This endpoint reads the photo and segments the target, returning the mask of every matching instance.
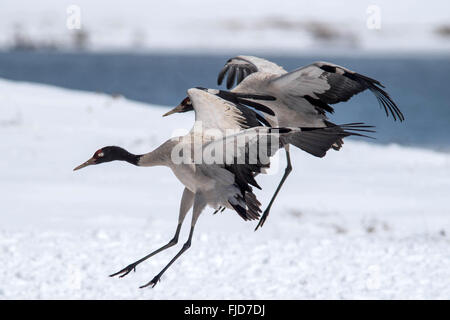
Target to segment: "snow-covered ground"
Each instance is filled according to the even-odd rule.
[[[372,54],[380,51],[397,53],[431,51],[450,52],[450,2],[446,0],[419,1],[359,0],[335,1],[331,0],[311,1],[304,0],[252,1],[230,0],[225,1],[191,0],[144,1],[136,0],[119,1],[95,0],[42,0],[36,3],[25,0],[3,0],[0,9],[0,48],[15,47],[19,49],[34,47],[43,48],[82,48],[94,50],[167,50],[200,52],[209,51],[263,51],[300,54],[310,52],[366,52]],[[76,25],[74,18],[80,16],[81,30],[70,30],[66,27],[68,19],[71,26]],[[70,11],[70,5],[76,5],[80,10]]]
[[[294,170],[278,199],[266,224],[261,230],[254,232],[255,222],[245,222],[230,210],[213,216],[208,208],[199,219],[191,249],[173,265],[154,289],[138,289],[158,272],[178,250],[187,236],[188,222],[184,227],[179,246],[154,257],[123,279],[109,278],[109,274],[118,270],[168,241],[175,230],[182,185],[167,168],[139,168],[123,163],[113,163],[91,167],[73,173],[73,168],[90,157],[95,150],[106,145],[120,145],[136,153],[149,151],[171,136],[174,130],[192,126],[192,114],[179,114],[166,118],[160,118],[165,109],[106,95],[73,91],[41,85],[0,80],[0,262],[0,299],[27,298],[51,299],[58,298],[194,299],[233,298],[277,299],[320,298],[450,298],[450,209],[448,205],[450,190],[450,154],[393,145],[384,146],[358,141],[348,141],[340,152],[330,152],[325,159],[317,159],[297,150],[293,150]],[[282,174],[281,168],[275,174],[258,177],[263,189],[256,194],[265,205]]]

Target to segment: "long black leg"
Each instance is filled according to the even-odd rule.
[[[160,252],[169,248],[177,244],[178,243],[178,239],[181,228],[181,224],[178,224],[174,237],[165,245],[140,259],[132,263],[126,267],[119,271],[115,273],[110,275],[110,277],[114,277],[115,276],[120,275],[121,278],[125,276],[131,272],[131,271],[135,271],[137,265],[141,263]]]
[[[225,207],[220,207],[214,211],[213,214],[217,214],[218,212],[222,212],[227,208]]]
[[[139,288],[144,288],[150,286],[154,287],[168,268],[190,247],[195,225],[198,218],[202,211],[206,205],[206,202],[202,194],[197,193],[195,196],[193,212],[190,233],[187,242],[185,243],[180,251],[170,261],[151,281],[144,285]]]
[[[123,277],[130,273],[131,271],[135,271],[137,265],[141,263],[160,252],[165,250],[177,244],[182,224],[187,213],[192,206],[194,194],[187,189],[185,189],[182,197],[178,222],[177,228],[174,236],[167,244],[136,261],[119,271],[109,276],[112,277],[119,275]]]
[[[194,229],[192,225],[187,242],[184,244],[182,248],[175,256],[151,281],[146,284],[142,286],[140,286],[140,288],[144,288],[150,286],[154,287],[160,279],[163,274],[186,250],[190,248],[191,244],[192,237]]]
[[[285,147],[287,163],[284,174],[268,206],[265,210],[262,216],[259,221],[258,225],[256,226],[255,230],[255,232],[258,228],[263,226],[269,214],[274,201],[280,190],[283,184],[292,170],[292,166],[291,163],[289,150],[288,145]]]

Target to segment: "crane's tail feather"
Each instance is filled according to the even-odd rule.
[[[362,123],[353,123],[338,125],[325,121],[326,127],[318,128],[301,128],[301,132],[294,133],[287,138],[286,142],[291,144],[317,157],[324,157],[329,149],[339,150],[342,147],[344,138],[350,136],[357,136],[369,138],[373,138],[364,134],[365,133],[372,133],[376,131],[370,129],[374,126],[366,125]]]
[[[237,195],[233,198],[229,199],[229,203],[239,215],[242,218],[247,221],[250,220],[255,220],[259,219],[261,211],[260,207],[261,204],[256,197],[254,193],[250,191],[246,191],[244,197]]]

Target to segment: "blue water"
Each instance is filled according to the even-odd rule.
[[[51,84],[68,88],[125,95],[127,98],[160,105],[175,106],[186,94],[186,89],[197,86],[215,88],[217,73],[229,57],[215,55],[207,56],[150,54],[146,55],[118,54],[19,52],[2,52],[0,56],[0,78]],[[450,151],[450,57],[400,58],[369,58],[313,56],[309,57],[266,57],[290,70],[317,60],[332,61],[379,80],[383,83],[406,117],[406,121],[402,123],[394,122],[392,118],[386,119],[384,112],[379,107],[375,98],[369,93],[360,94],[348,102],[335,105],[336,112],[331,118],[335,123],[362,122],[377,126],[376,143],[397,143],[405,145],[419,146],[440,150]]]

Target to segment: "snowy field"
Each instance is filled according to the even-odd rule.
[[[123,279],[108,278],[113,273],[168,241],[175,230],[182,185],[167,168],[139,168],[123,163],[112,163],[73,172],[73,168],[90,157],[97,148],[108,145],[120,145],[137,154],[151,150],[170,137],[176,129],[192,127],[192,113],[161,118],[166,109],[101,94],[72,91],[53,87],[0,80],[0,262],[0,299],[112,298],[117,299],[311,299],[322,298],[331,299],[450,298],[450,209],[448,205],[450,190],[450,154],[391,145],[385,146],[354,140],[347,141],[341,152],[330,152],[325,159],[318,159],[296,150],[292,151],[294,170],[280,195],[266,224],[261,230],[254,232],[255,222],[245,222],[231,210],[213,216],[210,208],[199,218],[191,249],[169,269],[155,288],[137,289],[143,284],[151,280],[178,250],[187,237],[188,223],[184,226],[179,245],[154,257]],[[265,205],[283,173],[274,164],[274,174],[259,177],[263,190],[256,193]]]
[[[245,50],[300,54],[310,51],[327,53],[344,51],[351,54],[358,52],[373,54],[379,52],[402,54],[414,52],[450,52],[450,2],[441,0],[422,1],[356,0],[334,1],[330,0],[312,1],[303,0],[253,1],[230,0],[224,1],[194,0],[141,1],[137,0],[117,1],[113,2],[104,0],[91,1],[85,0],[41,0],[37,3],[24,0],[2,0],[0,14],[0,48],[50,48],[102,50],[180,50],[184,52],[239,51]],[[69,30],[66,26],[68,18],[78,17],[78,11],[66,12],[71,4],[79,7],[81,30]]]

